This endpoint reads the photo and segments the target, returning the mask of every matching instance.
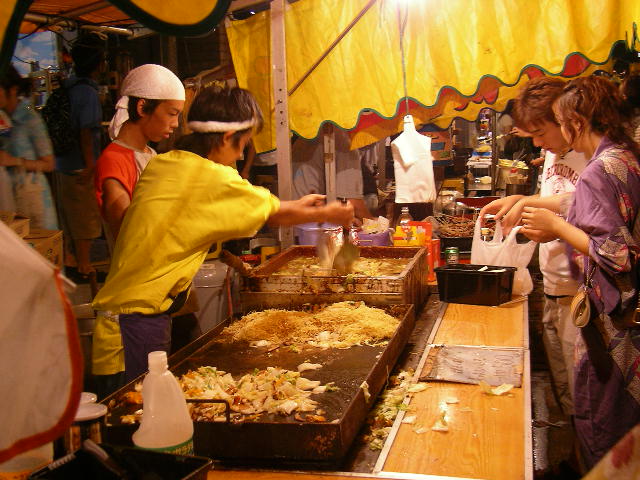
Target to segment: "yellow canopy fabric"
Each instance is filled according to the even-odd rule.
[[[226,13],[232,0],[109,0],[109,2],[79,15],[75,13],[71,17],[81,23],[116,26],[129,26],[134,20],[162,34],[179,35],[200,35],[210,32],[220,21]],[[65,13],[81,10],[86,7],[95,7],[95,0],[62,0],[55,2],[48,0],[1,0],[0,5],[0,38],[2,45],[0,52],[0,72],[6,66],[13,52],[22,20],[26,12],[65,18]]]
[[[27,10],[30,2],[17,0],[3,0],[0,4],[0,39],[1,43],[0,54],[0,72],[4,71],[5,66],[13,51],[19,30],[20,22]]]
[[[483,77],[492,77],[506,85],[517,85],[525,68],[534,65],[551,74],[560,74],[567,56],[578,51],[593,64],[607,62],[614,42],[631,38],[633,23],[640,21],[640,2],[633,0],[602,0],[595,5],[592,0],[542,0],[535,2],[507,0],[439,0],[415,1],[377,0],[340,42],[289,98],[290,126],[293,131],[305,138],[315,137],[322,123],[328,121],[346,129],[354,128],[362,109],[370,109],[387,118],[394,117],[404,96],[399,38],[398,8],[406,23],[404,38],[408,95],[427,108],[436,105],[443,87],[451,87],[464,96],[474,96]],[[288,77],[289,87],[293,86],[367,4],[369,0],[300,0],[287,6],[285,21]],[[270,79],[270,21],[268,10],[243,21],[232,22],[226,27],[239,85],[254,92],[266,115],[274,110]],[[265,151],[275,147],[274,124],[267,122],[266,128],[255,139],[257,151]]]

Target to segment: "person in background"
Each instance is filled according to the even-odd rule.
[[[632,135],[635,142],[640,144],[640,73],[636,73],[625,77],[620,86],[620,92],[627,105],[631,111],[632,119]]]
[[[96,81],[100,73],[104,60],[104,50],[101,39],[94,35],[86,37],[79,37],[71,51],[75,72],[74,76],[64,82],[69,96],[71,121],[75,131],[69,133],[77,137],[78,141],[70,151],[56,156],[56,166],[55,177],[57,201],[65,238],[71,240],[77,266],[78,276],[72,279],[79,281],[87,279],[89,274],[95,271],[90,262],[90,250],[92,241],[100,236],[102,231],[100,215],[95,197],[94,184],[93,180],[95,163],[101,151],[101,129],[102,113]]]
[[[111,122],[109,130],[112,141],[105,149],[98,159],[95,174],[95,189],[97,202],[103,219],[106,225],[106,233],[110,246],[114,244],[125,214],[130,204],[134,188],[142,172],[151,158],[157,154],[148,144],[168,138],[178,126],[178,118],[184,106],[185,90],[179,78],[165,67],[153,64],[146,64],[131,70],[123,80],[120,91],[121,96],[116,107],[116,113]]]
[[[616,86],[604,78],[591,76],[572,80],[564,87],[562,95],[554,102],[553,110],[566,140],[572,148],[590,159],[578,180],[573,200],[567,214],[557,204],[555,208],[525,207],[522,216],[524,227],[522,232],[531,239],[542,240],[560,238],[569,245],[571,263],[586,289],[591,307],[591,314],[588,324],[579,330],[575,348],[574,417],[575,427],[585,465],[590,468],[629,430],[640,421],[640,381],[637,374],[640,361],[640,327],[632,327],[618,323],[627,307],[635,309],[638,303],[637,259],[640,254],[640,238],[636,233],[640,203],[640,166],[638,162],[639,147],[628,134],[630,119]],[[566,214],[566,220],[557,213]]]
[[[15,199],[14,199],[12,182],[6,166],[12,164],[12,161],[6,150],[9,141],[12,124],[11,119],[4,109],[7,103],[7,90],[4,86],[8,81],[5,74],[0,74],[0,211],[15,213]]]
[[[212,244],[235,238],[250,237],[266,222],[272,225],[291,225],[307,222],[329,221],[348,226],[353,218],[353,206],[334,202],[323,206],[321,195],[309,195],[295,201],[281,201],[266,189],[254,186],[240,176],[234,166],[255,131],[262,127],[262,114],[253,96],[245,89],[210,87],[199,93],[189,111],[187,127],[193,132],[179,140],[176,150],[152,158],[138,182],[117,239],[108,278],[92,303],[95,310],[112,312],[117,318],[98,317],[95,327],[93,349],[94,373],[114,371],[124,365],[126,382],[145,372],[147,355],[150,351],[170,349],[170,314],[179,308],[188,295],[194,277]]]
[[[563,136],[552,109],[554,101],[562,95],[565,83],[562,79],[551,77],[539,77],[528,82],[515,100],[512,112],[517,128],[531,136],[534,145],[546,149],[542,174],[540,194],[531,196],[515,195],[496,200],[483,208],[480,213],[481,219],[486,214],[495,214],[497,219],[502,219],[502,229],[509,231],[520,222],[523,209],[527,206],[544,206],[558,195],[564,195],[565,201],[574,190],[579,177],[588,162],[584,154],[573,151]],[[574,411],[573,405],[574,361],[573,353],[577,332],[570,315],[570,305],[580,283],[572,277],[566,253],[566,244],[559,239],[539,244],[539,263],[543,277],[544,301],[542,337],[553,381],[554,389],[565,414],[572,415]]]
[[[31,228],[39,229],[58,230],[57,216],[49,184],[43,172],[53,171],[54,165],[52,148],[46,127],[42,119],[32,106],[29,98],[30,90],[30,80],[22,78],[14,67],[10,66],[1,83],[6,91],[6,103],[4,110],[11,115],[12,128],[4,162],[10,169],[18,214],[29,217]]]
[[[335,139],[336,191],[337,198],[347,199],[354,207],[356,219],[373,218],[364,201],[363,190],[363,180],[360,159],[360,152],[356,150],[350,150],[350,140],[348,134],[340,128],[334,128]],[[322,136],[309,140],[298,137],[294,137],[291,151],[293,175],[293,198],[301,198],[308,194],[326,194],[325,175],[324,148]]]

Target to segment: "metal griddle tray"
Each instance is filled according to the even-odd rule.
[[[344,457],[391,372],[413,329],[415,318],[413,305],[391,305],[383,308],[401,321],[395,333],[386,346],[357,346],[346,349],[323,349],[307,346],[297,353],[286,347],[270,351],[269,347],[252,348],[245,342],[231,342],[228,338],[220,337],[217,329],[210,332],[175,354],[169,360],[171,370],[177,377],[201,366],[213,366],[230,373],[236,378],[255,369],[277,366],[295,371],[300,363],[307,361],[324,365],[321,369],[303,372],[303,376],[312,380],[320,380],[322,385],[332,381],[340,390],[311,396],[319,403],[318,407],[325,411],[326,422],[317,423],[296,421],[293,416],[263,415],[255,420],[240,423],[194,421],[194,449],[196,455],[208,456],[227,464],[256,465],[302,465],[328,468],[335,465]],[[133,413],[140,406],[116,406],[110,414],[105,440],[110,443],[129,444],[137,425],[120,424],[120,416]],[[133,382],[104,400],[118,399],[135,386]],[[366,401],[362,385],[366,380],[371,397]]]

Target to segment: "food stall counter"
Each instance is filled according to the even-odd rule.
[[[429,337],[416,372],[416,378],[420,375],[432,345],[442,344],[459,345],[487,345],[522,349],[522,387],[513,389],[504,395],[487,395],[479,385],[433,381],[423,391],[414,394],[408,409],[398,415],[372,473],[334,472],[297,472],[242,470],[212,470],[207,479],[254,480],[278,480],[303,478],[320,480],[353,478],[376,479],[451,479],[480,478],[503,479],[533,479],[533,464],[531,438],[531,416],[527,302],[525,298],[518,298],[510,304],[494,307],[442,303],[433,328],[426,333]],[[446,431],[439,431],[438,420],[445,419]]]

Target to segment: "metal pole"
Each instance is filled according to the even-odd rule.
[[[285,14],[286,4],[285,0],[273,0],[270,7],[271,19],[271,56],[273,73],[272,77],[275,109],[274,115],[276,135],[276,148],[278,180],[278,195],[281,200],[292,200],[292,182],[291,149],[288,106],[287,83],[287,72],[285,34]],[[279,238],[283,249],[293,244],[293,231],[291,227],[280,227]]]
[[[333,126],[329,126],[324,129],[323,138],[324,168],[325,166],[325,193],[327,202],[332,202],[336,200],[336,165],[335,142],[335,131]]]
[[[495,110],[491,109],[490,124],[491,131],[492,137],[491,136],[492,159],[492,171],[490,172],[492,177],[492,184],[491,195],[495,195],[496,191],[497,177],[499,169],[498,165],[499,161],[499,155],[497,143],[497,114]]]

